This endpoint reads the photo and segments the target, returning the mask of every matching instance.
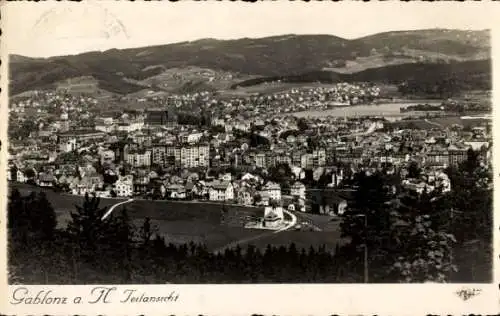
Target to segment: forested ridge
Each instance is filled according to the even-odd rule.
[[[245,38],[230,40],[202,39],[194,41],[128,49],[113,49],[101,52],[89,52],[77,55],[35,59],[14,55],[10,56],[10,90],[12,94],[35,89],[41,89],[66,79],[83,76],[93,76],[99,83],[99,87],[110,92],[121,94],[133,93],[145,88],[141,85],[135,84],[126,79],[142,80],[160,74],[164,69],[181,68],[193,66],[216,70],[262,77],[274,77],[293,82],[330,81],[343,77],[340,73],[335,72],[335,68],[342,68],[349,62],[360,64],[367,62],[374,70],[361,67],[349,72],[349,67],[345,68],[349,73],[355,72],[353,79],[373,78],[382,75],[382,79],[399,80],[398,73],[404,75],[405,80],[411,77],[416,65],[439,69],[444,67],[440,64],[455,64],[461,67],[462,62],[481,62],[490,57],[490,35],[488,30],[472,31],[437,29],[424,30],[388,32],[351,40],[329,35],[298,35],[292,34],[259,38]],[[446,79],[438,76],[439,72],[434,72],[435,79]],[[189,91],[198,87],[188,86],[183,89]],[[334,71],[322,72],[323,69],[333,69]],[[395,62],[402,65],[391,66]]]

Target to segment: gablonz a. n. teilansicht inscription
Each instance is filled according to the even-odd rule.
[[[87,296],[78,296],[70,297],[60,294],[56,294],[56,290],[46,289],[34,292],[26,287],[18,287],[12,291],[12,296],[10,300],[10,304],[15,305],[21,304],[28,305],[40,305],[91,304],[106,304],[121,303],[125,304],[134,303],[162,303],[177,302],[180,295],[177,291],[172,291],[165,295],[151,295],[143,291],[132,288],[121,289],[119,290],[113,286],[110,287],[102,286],[91,288]]]

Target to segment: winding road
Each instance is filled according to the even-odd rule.
[[[131,198],[131,199],[124,201],[118,203],[111,206],[107,212],[105,213],[101,219],[101,220],[105,220],[114,210],[117,207],[124,204],[129,203],[135,200]]]
[[[427,119],[424,119],[425,122],[432,125],[436,126],[437,127],[442,128],[444,127],[440,124],[436,122],[433,122]]]

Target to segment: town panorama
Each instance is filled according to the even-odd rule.
[[[491,63],[488,31],[433,30],[384,33],[353,41],[329,36],[287,35],[267,38],[226,41],[210,39],[160,46],[100,52],[42,59],[10,55],[10,83],[8,169],[9,282],[13,284],[222,283],[354,283],[491,282],[492,262],[492,162]]]

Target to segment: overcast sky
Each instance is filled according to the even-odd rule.
[[[260,37],[285,34],[328,34],[348,38],[355,38],[386,31],[434,28],[481,29],[492,28],[499,6],[494,3],[473,2],[431,3],[422,2],[406,3],[395,2],[373,3],[352,2],[348,3],[314,2],[309,3],[288,1],[267,3],[213,2],[189,2],[181,3],[159,2],[93,2],[89,3],[51,2],[8,2],[2,9],[2,44],[11,53],[37,57],[72,54],[89,51],[156,45],[207,38],[228,39],[247,37]]]

